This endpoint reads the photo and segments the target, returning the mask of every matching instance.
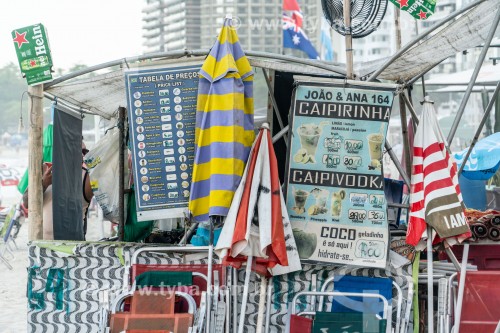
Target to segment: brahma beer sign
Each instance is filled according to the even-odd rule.
[[[317,82],[299,82],[293,97],[293,110],[290,127],[292,131],[290,138],[287,174],[287,207],[301,259],[313,261],[374,267],[385,267],[388,249],[388,238],[387,209],[383,186],[382,160],[384,143],[392,106],[395,87],[391,85],[364,84],[360,82],[331,84],[329,79],[329,83]]]
[[[29,85],[34,85],[53,80],[52,79],[51,68],[53,64],[50,52],[48,40],[45,28],[42,24],[37,24],[30,26],[13,30],[12,35],[14,45],[21,70]]]

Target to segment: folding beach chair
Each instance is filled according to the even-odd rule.
[[[321,287],[321,292],[325,292],[333,285],[332,291],[346,293],[357,293],[361,294],[370,293],[379,294],[388,300],[389,313],[392,313],[392,303],[393,287],[396,292],[397,301],[396,308],[396,319],[392,325],[392,319],[387,326],[387,332],[391,332],[393,325],[395,333],[404,332],[406,325],[402,311],[403,295],[400,286],[389,278],[368,277],[360,276],[349,276],[333,276],[326,280]],[[331,312],[340,313],[359,313],[364,314],[369,313],[382,315],[383,305],[375,298],[351,297],[332,300]],[[319,311],[323,311],[324,296],[319,298]]]
[[[356,332],[363,333],[383,333],[387,331],[387,319],[390,311],[388,301],[383,295],[374,293],[332,292],[320,291],[304,291],[296,294],[293,299],[290,320],[290,333],[302,333],[306,332],[321,333],[326,331],[331,332],[339,332],[352,333]],[[380,318],[378,314],[360,313],[323,312],[320,305],[319,311],[308,311],[296,312],[298,298],[305,296],[318,297],[321,299],[325,297],[333,297],[333,299],[351,297],[362,297],[366,299],[373,299],[380,300],[383,305],[382,315]],[[305,316],[311,316],[311,319],[305,318],[301,318]]]
[[[8,267],[6,268],[12,269],[12,267],[8,261],[8,257],[12,260],[15,259],[14,251],[14,247],[18,249],[17,245],[15,241],[19,232],[21,225],[21,220],[22,212],[20,204],[11,207],[4,216],[4,222],[2,227],[0,231],[1,240],[2,242],[0,246],[0,261],[4,263]]]
[[[138,291],[123,291],[116,296],[110,306],[109,323],[109,327],[106,331],[112,333],[120,333],[125,329],[143,329],[154,330],[167,329],[179,333],[188,333],[192,328],[196,311],[196,303],[192,297],[186,293],[176,291],[157,294]],[[180,297],[186,301],[188,305],[187,312],[178,313],[174,311],[175,297]],[[125,301],[131,297],[131,305],[129,311],[124,311],[124,307]]]
[[[192,293],[192,288],[195,286],[197,291],[204,291],[201,295],[194,294],[193,298],[199,310],[196,314],[196,321],[192,331],[201,331],[200,325],[206,325],[209,323],[224,322],[229,304],[230,296],[227,294],[219,300],[219,292],[226,284],[226,268],[220,265],[214,265],[211,259],[211,247],[191,247],[148,247],[142,248],[134,252],[132,256],[127,252],[124,253],[125,263],[125,273],[123,279],[123,294],[134,292],[137,288],[146,286],[158,291],[158,288],[166,287],[177,292]],[[164,264],[151,265],[139,264],[139,255],[146,253],[178,253],[180,252],[189,253],[193,254],[200,253],[208,253],[208,264],[176,264],[172,265]],[[109,299],[105,300],[103,296],[103,303],[110,302]],[[213,288],[207,288],[210,284]]]

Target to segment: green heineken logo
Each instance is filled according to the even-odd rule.
[[[29,85],[33,85],[38,84],[52,80],[51,69],[53,65],[46,31],[42,23],[30,26],[12,31],[12,36],[20,68]]]
[[[424,20],[426,19],[434,13],[436,2],[436,0],[389,0],[394,4],[402,10],[407,12],[417,19]]]

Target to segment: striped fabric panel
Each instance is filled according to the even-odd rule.
[[[243,110],[236,110],[228,111],[214,110],[210,111],[210,117],[205,117],[205,123],[203,124],[203,128],[209,128],[213,126],[231,126],[233,125],[242,126],[244,130],[253,130],[254,123],[254,119],[253,114],[245,114]],[[203,119],[204,112],[197,111],[197,117]]]
[[[468,226],[460,224],[465,220],[462,200],[458,182],[456,165],[447,150],[443,142],[433,133],[425,133],[425,136],[417,130],[414,150],[411,182],[410,215],[407,236],[407,243],[415,246],[419,243],[428,223],[437,231],[439,237],[446,238],[469,233]],[[457,218],[457,225],[451,225],[451,220]]]
[[[239,77],[243,79],[253,75],[253,71],[248,60],[245,55],[242,49],[235,29],[231,27],[231,20],[226,19],[216,42],[212,48],[203,65],[200,72],[201,76],[212,82],[214,82],[226,76],[230,72],[235,72],[239,73]]]
[[[222,78],[218,81],[227,83],[226,84],[216,85],[212,85],[209,80],[200,80],[198,88],[198,95],[201,95],[202,99],[206,99],[208,94],[213,95],[225,95],[230,93],[234,93],[233,85],[241,83],[239,82],[235,82],[234,77],[230,77],[230,74],[224,78]],[[246,79],[241,82],[244,86],[244,98],[253,98],[253,81]],[[206,102],[202,102],[203,106]]]
[[[255,138],[253,112],[253,71],[239,43],[235,29],[231,28],[227,19],[216,43],[212,48],[201,69],[198,90],[195,139],[195,154],[189,208],[195,219],[199,222],[208,221],[209,216],[218,215],[226,216],[230,206],[236,189],[241,179],[251,146]]]
[[[234,176],[234,180],[238,181],[243,173],[245,165],[245,161],[240,160],[235,158],[211,158],[209,162],[200,164],[197,164],[197,176],[196,180],[200,186],[204,186],[205,183],[203,181],[211,179],[213,177],[220,175],[230,175]],[[192,193],[197,193],[195,192],[199,189],[193,188]],[[230,188],[234,188],[234,184],[231,184]]]
[[[254,139],[255,135],[254,130],[245,130],[242,126],[238,126],[213,126],[209,128],[203,129],[196,129],[195,135],[197,139],[196,146],[200,147],[209,145],[214,142],[224,142],[229,143],[242,144],[247,147],[250,147]]]
[[[202,164],[210,162],[211,159],[214,158],[224,159],[233,158],[245,161],[249,155],[250,150],[251,148],[240,143],[230,142],[214,142],[209,145],[197,147],[196,150],[196,159],[198,164]]]

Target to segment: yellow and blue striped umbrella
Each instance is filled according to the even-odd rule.
[[[195,142],[195,154],[189,208],[196,221],[201,222],[207,222],[210,216],[226,216],[232,201],[234,193],[240,182],[250,150],[255,137],[254,129],[253,72],[249,62],[242,49],[235,29],[230,18],[226,18],[217,40],[206,59],[201,69],[198,90]]]

